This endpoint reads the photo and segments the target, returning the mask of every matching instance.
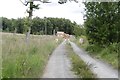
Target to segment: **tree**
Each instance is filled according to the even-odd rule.
[[[87,36],[89,40],[90,43],[101,45],[109,45],[111,43],[120,41],[120,39],[118,39],[118,35],[120,35],[120,31],[119,33],[120,30],[118,30],[119,26],[118,28],[118,23],[120,23],[119,11],[118,10],[120,9],[119,5],[120,3],[118,2],[119,3],[115,2],[89,2],[87,3],[88,2],[84,3],[86,8],[86,19],[85,24]]]
[[[83,25],[77,25],[74,21],[74,24],[77,26],[74,26],[73,32],[76,37],[83,35],[85,35],[85,27],[84,29]]]
[[[20,19],[22,18],[18,18],[16,21],[17,25],[16,24],[17,33],[22,33],[22,34],[26,32],[26,28],[24,23],[25,23],[24,19],[26,18]]]
[[[24,33],[28,32],[29,27],[31,27],[31,34],[45,34],[45,25],[47,30],[47,32],[46,30],[47,35],[52,35],[55,33],[53,32],[62,31],[68,34],[82,33],[84,31],[82,30],[81,29],[83,28],[78,27],[80,26],[76,23],[74,22],[73,24],[69,19],[61,18],[46,18],[42,19],[38,17],[33,18],[31,21],[28,19],[28,17],[24,18],[12,19],[3,18],[3,31],[12,32],[14,32],[16,28],[16,32],[19,33]],[[76,28],[77,32],[74,31]],[[80,31],[79,30],[80,28]]]
[[[3,26],[2,30],[5,31],[10,31],[11,33],[11,29],[10,29],[12,24],[10,20],[6,18],[2,17],[2,26]]]

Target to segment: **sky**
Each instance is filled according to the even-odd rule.
[[[48,17],[53,17],[64,18],[69,19],[73,22],[74,21],[79,24],[83,24],[84,22],[83,17],[85,12],[84,11],[84,4],[81,3],[83,2],[76,3],[72,1],[73,2],[68,2],[64,4],[58,4],[58,0],[50,0],[52,3],[43,4],[43,3],[36,1],[35,4],[40,4],[39,8],[40,6],[40,9],[38,10],[34,10],[33,15],[33,17],[36,17],[37,16],[41,18]],[[11,18],[16,18],[14,19],[21,18],[28,16],[28,12],[27,14],[26,10],[28,7],[29,6],[25,6],[19,1],[21,0],[1,0],[0,5],[0,17],[6,17],[10,19]],[[25,1],[23,0],[22,0],[23,2]]]

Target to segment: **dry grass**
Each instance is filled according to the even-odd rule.
[[[3,78],[10,78],[8,77],[13,78],[40,78],[43,72],[45,66],[47,62],[49,57],[52,52],[61,41],[61,40],[57,43],[56,44],[55,39],[57,37],[53,36],[48,36],[32,35],[30,36],[29,45],[26,45],[25,39],[25,35],[19,34],[13,35],[15,34],[7,33],[3,33],[2,36],[2,51],[3,65],[2,63],[3,70],[2,74]]]

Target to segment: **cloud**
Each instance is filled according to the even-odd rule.
[[[36,4],[40,4],[40,8],[39,10],[35,10],[33,13],[33,17],[38,16],[42,18],[45,17],[56,17],[70,19],[71,21],[75,21],[79,24],[83,24],[84,20],[83,22],[83,14],[81,12],[85,10],[83,10],[84,6],[83,4],[78,4],[74,2],[68,2],[64,4],[58,4],[58,2],[57,2],[58,0],[50,0],[53,2],[51,3],[44,4],[37,2],[34,3]],[[9,18],[15,18],[29,16],[27,15],[29,14],[25,13],[27,8],[28,7],[26,7],[18,0],[2,0],[1,4],[0,2],[0,7],[1,13],[0,11],[0,16],[3,16]]]

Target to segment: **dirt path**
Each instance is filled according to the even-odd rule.
[[[65,46],[66,42],[64,40],[55,50],[51,56],[48,62],[48,66],[47,64],[45,71],[43,75],[43,78],[74,78],[75,76],[70,69],[71,69],[71,64],[68,58],[67,59],[66,49],[65,51]]]
[[[81,59],[89,65],[91,70],[92,70],[94,74],[96,74],[98,78],[118,78],[118,71],[113,69],[112,67],[107,64],[106,64],[103,62],[97,59],[94,59],[90,56],[84,51],[77,46],[76,45],[75,43],[71,42],[70,43],[75,53],[80,56]]]

